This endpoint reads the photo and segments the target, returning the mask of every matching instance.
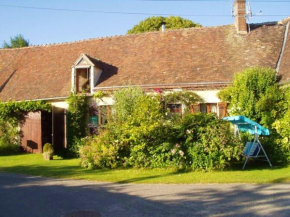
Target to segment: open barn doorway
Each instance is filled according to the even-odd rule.
[[[53,133],[52,142],[53,148],[54,146],[55,153],[61,153],[66,147],[66,109],[57,107],[53,107],[52,112],[53,121],[52,122],[52,129]]]
[[[20,127],[21,131],[20,136],[20,141],[21,149],[29,153],[42,153],[44,144],[49,143],[53,145],[56,154],[57,154],[63,151],[66,147],[66,110],[62,108],[52,107],[52,112],[40,111],[34,112],[30,112],[24,115],[21,121]]]

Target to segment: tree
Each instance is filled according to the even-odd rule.
[[[163,17],[161,16],[154,16],[152,17],[147,18],[144,20],[139,22],[139,24],[135,25],[132,29],[128,30],[127,34],[132,34],[148,32],[155,31],[159,31],[163,23],[167,29],[177,29],[184,28],[197,27],[201,27],[201,25],[197,23],[195,23],[190,20],[182,18],[178,16]]]
[[[260,123],[270,128],[272,124],[279,115],[280,106],[279,105],[283,98],[283,95],[277,84],[276,79],[276,74],[275,70],[268,68],[262,68],[257,67],[253,68],[250,68],[236,74],[234,78],[233,85],[223,90],[219,94],[219,98],[229,103],[229,111],[230,115],[243,115]]]
[[[29,46],[29,40],[25,39],[21,34],[17,35],[15,37],[11,37],[10,39],[10,43],[8,43],[5,41],[4,40],[3,47],[4,48],[16,48],[25,47]]]
[[[229,115],[243,115],[262,124],[264,126],[270,129],[270,136],[260,138],[271,162],[275,164],[288,164],[290,160],[289,144],[288,139],[290,135],[288,128],[290,119],[285,111],[289,108],[289,104],[285,101],[289,93],[278,86],[276,78],[276,71],[273,69],[256,67],[243,70],[242,72],[236,74],[234,78],[233,85],[223,90],[219,93],[219,97],[224,101],[229,102]]]

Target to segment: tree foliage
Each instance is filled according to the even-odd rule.
[[[126,121],[134,110],[137,105],[138,99],[143,96],[143,92],[141,88],[139,87],[136,88],[132,87],[128,87],[115,92],[113,97],[114,99],[114,105],[113,107],[115,111],[117,111],[114,117],[116,122],[117,122],[121,123]]]
[[[284,88],[283,91],[285,95],[285,101],[284,101],[282,109],[286,111],[281,113],[284,114],[278,119],[274,122],[273,126],[277,131],[281,137],[281,138],[278,139],[278,142],[282,144],[285,149],[289,152],[289,162],[290,160],[290,130],[289,126],[290,122],[290,88],[288,87],[289,88]]]
[[[289,142],[288,139],[290,135],[290,131],[288,129],[290,118],[288,110],[290,104],[288,104],[285,98],[288,95],[286,91],[279,87],[276,81],[276,74],[275,70],[267,68],[260,68],[256,67],[247,69],[235,75],[233,85],[223,90],[219,93],[219,97],[223,100],[229,102],[229,115],[243,115],[261,124],[270,129],[271,134],[267,137],[261,138],[260,139],[270,159],[273,164],[286,164],[290,162]]]
[[[233,85],[223,90],[219,93],[219,97],[224,101],[229,102],[229,111],[228,109],[230,115],[243,115],[260,123],[269,128],[270,128],[275,119],[279,116],[279,102],[283,99],[283,95],[277,84],[276,79],[276,74],[275,70],[268,68],[260,68],[256,67],[254,68],[250,68],[243,71],[235,74]]]
[[[147,18],[144,20],[139,22],[139,24],[135,25],[132,29],[128,30],[127,34],[132,34],[148,32],[155,31],[159,31],[163,23],[167,29],[177,29],[184,28],[197,27],[201,27],[201,25],[197,23],[195,23],[190,20],[182,18],[178,16],[163,17],[161,16],[154,16]]]
[[[4,40],[3,47],[4,48],[13,48],[28,47],[29,45],[29,40],[26,39],[22,36],[24,35],[19,34],[15,36],[10,38],[10,42],[8,43],[5,41]]]

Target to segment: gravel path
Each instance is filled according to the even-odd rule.
[[[78,217],[82,216],[94,217],[98,216],[107,217],[116,216],[120,217],[143,216],[164,216],[168,217],[173,216],[277,216],[290,216],[290,184],[272,184],[266,185],[244,184],[198,184],[182,185],[176,184],[172,185],[158,184],[151,185],[147,184],[123,184],[103,183],[90,181],[68,180],[45,178],[13,174],[0,173],[0,217],[23,217],[27,216],[32,217]]]

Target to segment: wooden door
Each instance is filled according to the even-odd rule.
[[[24,120],[21,124],[21,146],[26,152],[35,153],[42,153],[42,142],[41,121],[41,112],[30,112],[24,116]]]

